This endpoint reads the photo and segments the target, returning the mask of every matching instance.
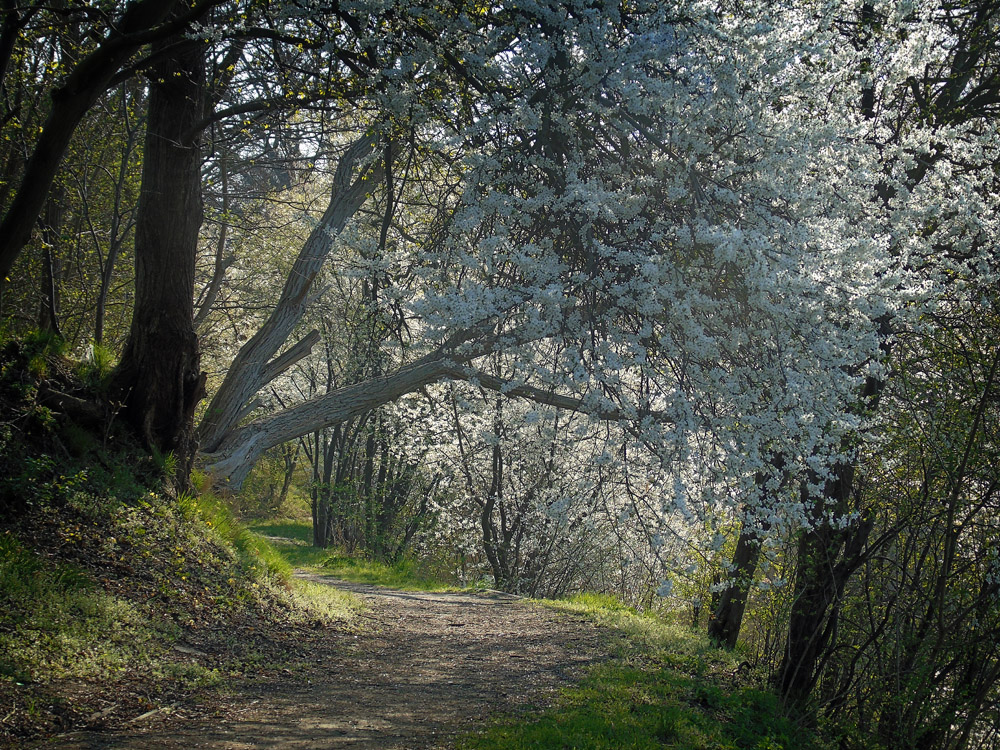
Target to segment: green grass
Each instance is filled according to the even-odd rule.
[[[310,612],[322,620],[333,621],[349,622],[356,613],[365,608],[361,599],[349,592],[343,591],[332,586],[304,579],[294,579],[292,586],[291,597],[300,609]]]
[[[397,589],[423,591],[453,591],[459,588],[453,584],[436,578],[425,573],[417,562],[405,559],[392,565],[335,552],[326,557],[321,564],[322,571],[351,582],[379,585]]]
[[[329,551],[312,546],[312,530],[310,522],[290,520],[288,521],[275,521],[267,523],[250,525],[250,530],[261,536],[268,537],[268,543],[283,559],[286,565],[291,569],[299,568],[310,569],[319,567],[329,555]]]
[[[108,362],[73,365],[55,338],[30,337],[23,341],[0,341],[0,403],[10,416],[0,426],[0,685],[4,705],[0,715],[0,746],[11,737],[30,737],[88,724],[88,717],[112,704],[116,716],[135,716],[162,699],[222,683],[226,676],[299,664],[303,656],[288,644],[305,642],[327,625],[350,620],[362,604],[358,598],[327,586],[291,578],[292,566],[268,541],[239,523],[228,505],[209,491],[207,477],[201,476],[202,493],[177,496],[162,490],[164,478],[178,466],[171,454],[148,457],[125,434],[114,429],[91,431],[37,404],[38,379],[48,377],[100,390]],[[183,638],[205,652],[198,660],[182,658],[176,642]]]
[[[0,535],[0,677],[22,682],[64,677],[81,678],[105,678],[140,663],[150,663],[155,643],[171,634],[154,628],[137,606],[105,592],[84,571],[65,563],[53,563],[24,548],[10,532]]]
[[[238,521],[228,506],[221,499],[210,493],[204,492],[196,495],[183,495],[178,499],[182,509],[185,513],[197,515],[226,542],[232,545],[244,566],[251,570],[262,570],[282,581],[286,581],[291,575],[292,567],[281,552],[259,535]]]
[[[680,626],[669,625],[651,616],[637,614],[610,598],[588,595],[565,602],[545,602],[546,606],[562,611],[583,614],[622,637],[611,640],[614,658],[593,668],[578,686],[565,690],[555,706],[532,716],[501,721],[480,734],[462,739],[461,750],[546,750],[553,748],[580,750],[630,750],[671,748],[677,750],[807,750],[822,747],[816,739],[783,716],[776,697],[753,687],[736,685],[731,676],[736,666],[731,655],[713,648],[704,637]]]
[[[362,606],[361,600],[352,594],[306,580],[292,578],[291,574],[295,568],[315,567],[325,559],[329,552],[307,545],[312,537],[311,524],[300,521],[282,521],[245,527],[235,517],[229,508],[210,492],[202,495],[186,497],[186,501],[204,521],[234,547],[242,562],[252,570],[261,569],[282,582],[289,590],[292,601],[302,611],[326,621],[348,621]]]
[[[122,505],[113,499],[75,491],[62,508],[47,510],[45,516],[56,518],[57,543],[80,549],[83,559],[117,560],[145,571],[145,593],[128,598],[118,595],[106,569],[97,573],[34,551],[10,529],[0,533],[0,679],[26,684],[62,678],[107,680],[133,669],[195,685],[206,684],[209,672],[194,666],[183,675],[169,673],[176,667],[162,656],[182,632],[160,609],[183,611],[187,620],[201,612],[222,613],[285,605],[288,623],[349,621],[362,605],[354,595],[291,577],[292,568],[281,551],[239,523],[224,502],[210,494],[182,495],[175,504],[149,492],[133,505]],[[50,493],[40,480],[35,495],[50,504]]]
[[[331,575],[350,582],[377,585],[404,590],[435,591],[457,590],[455,585],[427,573],[418,561],[405,559],[392,565],[347,554],[339,550],[318,548],[311,545],[312,529],[309,521],[277,520],[271,522],[251,525],[250,530],[268,538],[268,542],[283,558],[286,564],[294,568],[301,568]]]
[[[293,520],[276,520],[260,524],[253,524],[249,528],[258,534],[297,541],[307,546],[311,545],[313,536],[311,523],[307,521]]]

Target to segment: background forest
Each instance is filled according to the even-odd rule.
[[[642,608],[671,610],[742,656],[749,671],[775,689],[786,707],[830,727],[846,747],[968,748],[1000,745],[1000,447],[998,195],[1000,191],[1000,3],[981,0],[855,2],[514,0],[500,3],[287,0],[4,0],[0,6],[0,271],[6,355],[31,341],[53,341],[83,362],[83,380],[38,370],[37,406],[74,427],[57,441],[71,455],[126,428],[187,492],[192,471],[248,514],[279,513],[290,495],[309,499],[315,542],[391,563],[416,557],[451,577],[537,597],[603,591]],[[9,523],[29,513],[12,469],[28,428],[5,416],[0,432],[8,475],[0,508]]]

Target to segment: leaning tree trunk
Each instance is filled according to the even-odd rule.
[[[190,43],[170,54],[152,70],[141,189],[137,212],[136,236],[135,303],[130,333],[115,379],[126,419],[150,449],[173,453],[184,461],[191,455],[194,407],[204,393],[204,377],[199,368],[199,345],[193,325],[193,303],[196,253],[202,214],[199,137],[194,127],[204,114],[204,50],[198,43]]]
[[[334,244],[334,240],[365,201],[373,185],[381,177],[382,165],[363,166],[363,162],[374,147],[374,136],[367,134],[354,143],[341,158],[334,179],[330,202],[323,216],[301,249],[286,282],[279,301],[266,322],[241,349],[228,369],[223,382],[214,396],[199,427],[201,441],[204,451],[217,452],[230,437],[240,421],[253,406],[253,399],[262,388],[310,353],[319,338],[319,331],[313,331],[279,355],[278,351],[285,345],[307,309],[314,280],[320,272]]]

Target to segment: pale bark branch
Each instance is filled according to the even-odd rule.
[[[276,375],[273,358],[300,322],[308,306],[313,284],[327,258],[336,238],[367,198],[373,185],[377,184],[383,167],[380,163],[358,169],[359,165],[373,152],[377,137],[369,132],[350,146],[339,162],[331,192],[330,202],[323,216],[304,244],[288,276],[279,301],[266,322],[240,350],[229,369],[223,382],[213,399],[199,428],[202,444],[208,451],[216,451],[238,423],[238,415],[247,402]]]
[[[526,384],[514,385],[502,379],[479,371],[458,367],[452,367],[447,374],[454,379],[473,381],[488,389],[509,396],[521,397],[533,402],[550,406],[567,411],[585,413],[603,421],[623,421],[637,418],[636,416],[616,407],[596,407],[587,403],[584,398],[565,395]],[[649,416],[660,423],[670,421],[663,412],[648,412]]]
[[[320,333],[317,329],[313,329],[302,339],[279,356],[268,363],[264,370],[263,377],[266,383],[270,382],[293,366],[302,359],[310,354],[314,346],[320,339]]]

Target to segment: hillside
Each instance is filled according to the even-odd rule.
[[[26,738],[88,728],[122,727],[147,712],[163,709],[240,676],[305,663],[311,644],[330,630],[343,629],[355,605],[349,596],[330,593],[307,595],[303,586],[289,585],[289,567],[265,544],[236,523],[222,502],[210,495],[178,494],[172,488],[170,458],[157,461],[143,454],[129,439],[112,431],[102,436],[56,408],[43,405],[45,391],[57,390],[78,399],[98,386],[99,376],[63,357],[51,339],[9,343],[2,351],[0,398],[5,416],[0,444],[0,707],[0,737],[16,745]]]

